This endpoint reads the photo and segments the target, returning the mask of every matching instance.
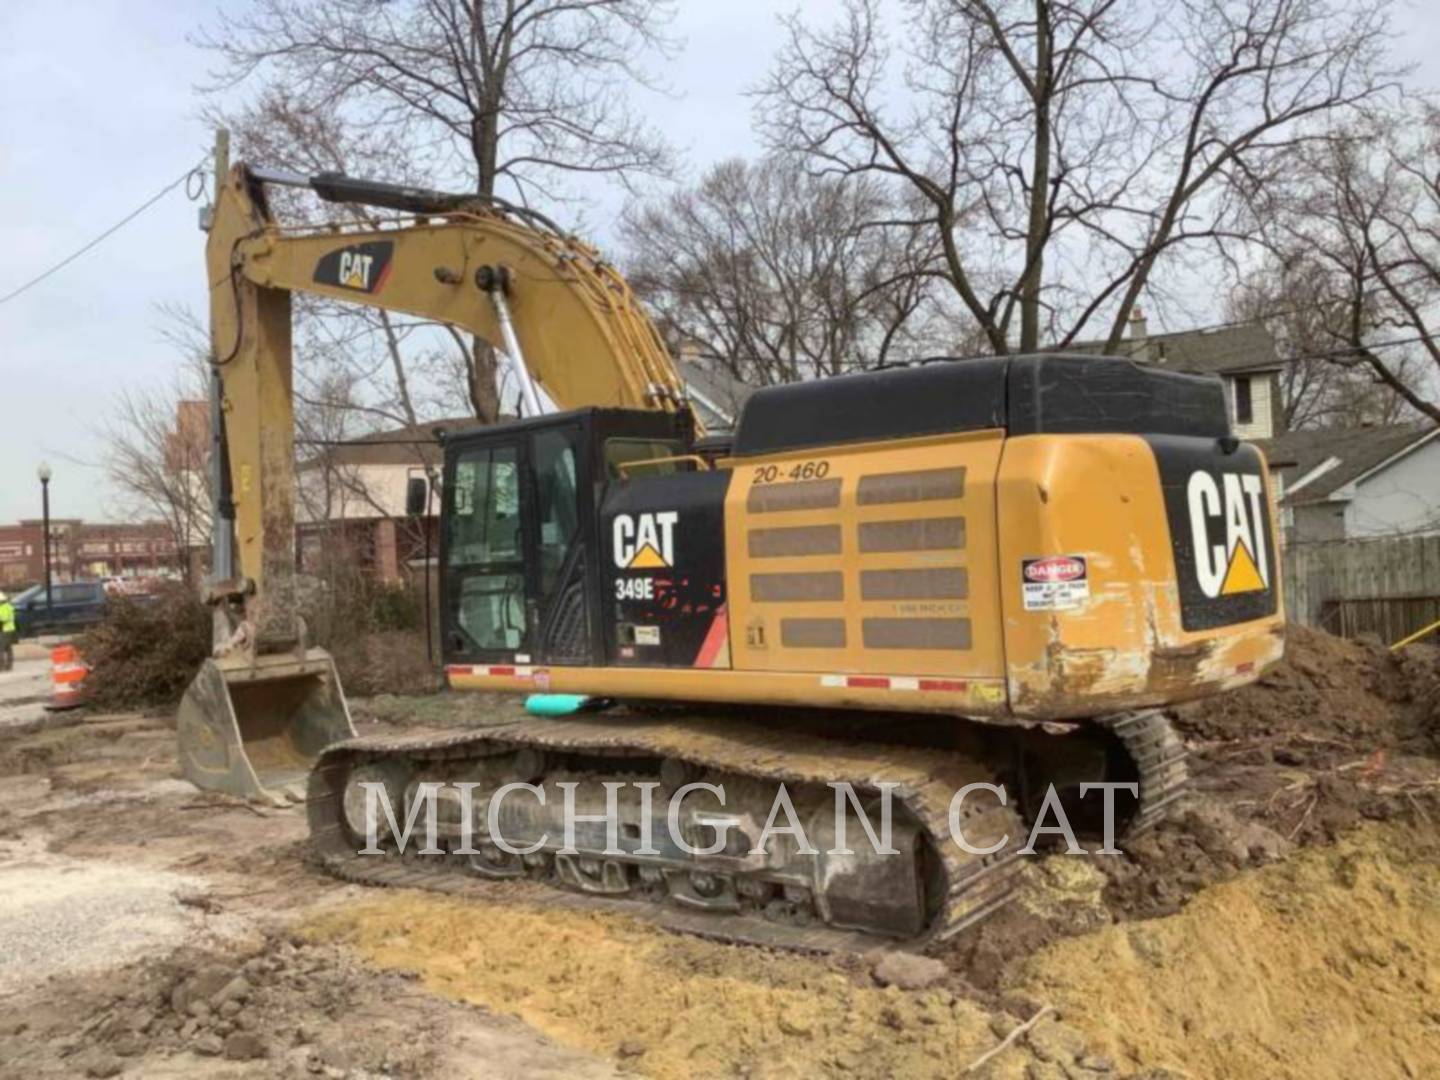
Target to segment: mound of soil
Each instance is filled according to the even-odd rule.
[[[1176,716],[1177,727],[1193,742],[1254,742],[1258,739],[1300,755],[1334,748],[1349,753],[1366,748],[1434,752],[1440,735],[1440,649],[1417,644],[1394,654],[1373,638],[1351,641],[1303,626],[1288,627],[1285,660],[1252,686],[1181,707]]]
[[[1241,822],[1261,824],[1300,844],[1331,842],[1362,819],[1381,820],[1420,813],[1435,800],[1436,759],[1440,757],[1440,649],[1418,645],[1394,654],[1374,640],[1349,641],[1301,626],[1289,629],[1286,660],[1251,687],[1178,709],[1176,723],[1192,746],[1191,770],[1196,790],[1217,800]]]
[[[479,914],[473,904],[424,893],[397,891],[330,910],[310,922],[304,933],[315,942],[348,945],[382,970],[408,974],[433,993],[518,1017],[563,1044],[620,1061],[626,1071],[663,1080],[697,1077],[779,1078],[825,1076],[868,1078],[958,1076],[969,1063],[997,1048],[1004,1036],[1032,1014],[995,1013],[973,1000],[957,978],[924,979],[907,989],[866,957],[812,957],[655,933],[647,925],[618,915],[492,903]],[[1111,1071],[1075,1030],[1050,1017],[1025,1039],[997,1054],[981,1075],[994,1080],[1019,1080],[1033,1076],[1101,1080]]]
[[[456,1068],[489,1054],[498,1075],[522,1075],[536,1041],[517,1026],[487,1021],[494,1037],[475,1043],[488,1032],[467,1022],[469,1010],[417,994],[410,975],[370,970],[350,951],[273,933],[231,948],[187,946],[149,961],[95,975],[52,980],[24,998],[10,998],[0,1021],[0,1074],[31,1077],[106,1077],[225,1078],[397,1077],[475,1075]],[[545,1056],[551,1065],[566,1066],[563,1076],[594,1077],[611,1073],[559,1051]]]
[[[1338,844],[1302,851],[1290,860],[1208,890],[1180,914],[1167,919],[1121,925],[1061,943],[1019,966],[1015,983],[1032,997],[1052,1004],[1122,1070],[1132,1067],[1171,1069],[1190,1077],[1433,1077],[1440,1068],[1440,1009],[1436,1005],[1436,963],[1440,955],[1440,847],[1432,827],[1371,825],[1352,832]]]
[[[1440,650],[1416,645],[1394,654],[1375,641],[1349,641],[1303,627],[1289,628],[1286,660],[1252,686],[1177,709],[1176,724],[1188,743],[1193,793],[1170,820],[1124,843],[1122,856],[1051,857],[1026,868],[1026,890],[1020,902],[943,950],[943,958],[979,990],[1001,994],[1013,965],[1051,943],[1108,925],[1175,914],[1203,889],[1249,870],[1285,860],[1298,848],[1333,843],[1364,822],[1440,822]]]

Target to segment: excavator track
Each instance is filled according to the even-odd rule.
[[[919,883],[927,895],[923,924],[886,924],[883,910],[871,925],[837,925],[865,921],[836,915],[823,888],[806,889],[797,877],[776,912],[774,900],[764,912],[749,904],[707,906],[683,892],[659,896],[679,903],[632,902],[642,892],[580,895],[622,909],[639,908],[673,929],[733,940],[821,951],[875,943],[871,933],[942,940],[985,918],[1007,902],[1014,892],[1026,833],[1017,815],[983,792],[966,801],[961,821],[963,834],[973,848],[997,848],[985,856],[967,853],[949,839],[949,807],[955,792],[966,784],[993,781],[995,773],[983,762],[934,749],[836,741],[732,721],[597,717],[571,720],[531,719],[462,734],[355,739],[327,748],[311,778],[308,801],[313,847],[327,870],[348,880],[369,884],[427,888],[454,893],[487,887],[466,857],[401,855],[389,858],[358,854],[363,842],[347,824],[343,801],[354,770],[401,760],[420,778],[463,775],[471,763],[528,749],[561,759],[568,775],[654,776],[654,762],[680,763],[700,779],[808,786],[847,781],[862,795],[890,784],[896,817],[914,829],[919,867],[911,878],[867,868],[860,887],[901,889]],[[525,876],[575,886],[550,858]],[[869,842],[856,830],[850,845],[860,850]],[[613,860],[638,867],[645,859]],[[827,874],[846,870],[831,864]]]
[[[622,713],[562,720],[531,718],[479,730],[355,739],[327,747],[309,781],[308,808],[313,849],[324,869],[345,880],[368,885],[419,888],[455,895],[495,896],[496,877],[566,887],[525,890],[525,901],[560,907],[595,907],[643,916],[669,929],[708,938],[809,951],[862,951],[875,947],[877,936],[905,939],[912,946],[943,940],[987,918],[1014,898],[1028,829],[1017,814],[982,792],[962,803],[960,829],[973,849],[996,848],[986,855],[967,852],[950,838],[950,801],[965,784],[994,782],[997,772],[985,756],[924,747],[845,741],[725,719],[666,719]],[[610,858],[580,845],[578,859],[555,855],[553,842],[540,855],[499,867],[456,853],[453,829],[444,854],[417,854],[418,838],[400,853],[391,842],[382,855],[359,854],[365,843],[347,819],[346,794],[353,779],[400,765],[412,780],[456,780],[522,754],[526,779],[544,779],[535,773],[591,779],[658,779],[680,766],[680,779],[813,787],[846,780],[862,795],[890,785],[900,835],[913,830],[914,869],[891,862],[860,867],[853,888],[893,895],[919,886],[924,893],[918,920],[906,918],[905,904],[855,908],[852,888],[848,915],[819,882],[845,876],[847,865],[836,864],[799,874],[738,871],[699,856],[682,865],[649,863],[643,856]],[[1154,825],[1184,790],[1183,744],[1161,712],[1120,715],[1102,722],[1122,744],[1139,774],[1141,796],[1124,836]],[[721,896],[699,896],[691,884],[699,877],[724,879],[731,874]],[[856,832],[850,846],[860,850],[868,841]]]
[[[1122,835],[1132,836],[1149,829],[1165,819],[1187,792],[1189,779],[1186,763],[1187,752],[1183,740],[1165,713],[1158,710],[1146,710],[1104,719],[1101,724],[1119,740],[1138,775],[1139,804]]]

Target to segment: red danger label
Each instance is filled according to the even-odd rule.
[[[1083,579],[1086,575],[1086,562],[1080,558],[1064,556],[1051,557],[1024,561],[1023,568],[1023,576],[1027,581],[1039,583],[1068,582]]]

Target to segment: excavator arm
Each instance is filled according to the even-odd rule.
[[[215,654],[187,693],[180,711],[181,754],[188,777],[201,786],[261,797],[294,791],[322,745],[353,733],[332,658],[306,646],[296,582],[294,416],[290,294],[304,293],[451,325],[504,351],[517,375],[528,411],[544,408],[537,388],[560,408],[608,406],[675,411],[686,408],[683,384],[655,327],[622,276],[591,248],[538,215],[494,201],[331,175],[308,177],[238,165],[230,170],[217,196],[207,247],[213,361],[222,387],[222,410],[234,519],[236,566],[222,569],[209,597],[216,610]],[[306,188],[325,200],[399,212],[400,216],[358,215],[354,224],[283,225],[270,214],[267,184]]]

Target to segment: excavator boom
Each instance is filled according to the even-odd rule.
[[[187,777],[202,787],[258,798],[299,797],[304,777],[320,748],[354,733],[332,657],[306,645],[296,580],[294,417],[290,294],[304,293],[448,324],[503,351],[517,374],[529,412],[544,411],[544,397],[562,409],[591,404],[676,412],[686,408],[682,383],[656,330],[624,280],[597,252],[537,214],[489,200],[327,174],[313,177],[237,165],[220,186],[209,234],[207,256],[214,366],[222,387],[223,426],[234,514],[236,573],[211,587],[216,616],[214,653],[183,699],[179,719],[181,755]],[[270,214],[266,185],[305,187],[327,202],[361,206],[351,224],[281,225]],[[397,211],[402,217],[374,215],[370,210]]]

